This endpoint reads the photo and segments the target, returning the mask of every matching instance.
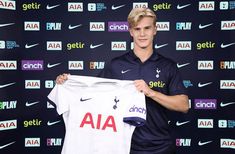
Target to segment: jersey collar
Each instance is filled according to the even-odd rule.
[[[152,60],[150,61],[154,61],[158,59],[159,57],[159,56],[156,51],[153,51],[153,53],[147,61]],[[138,59],[139,61],[139,59],[135,54],[133,50],[132,49],[129,53],[130,58],[135,61],[136,60]]]

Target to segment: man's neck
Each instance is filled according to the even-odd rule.
[[[149,59],[153,52],[153,48],[152,47],[148,48],[140,48],[136,47],[138,48],[134,48],[134,52],[135,54],[141,61],[143,63],[148,59]]]

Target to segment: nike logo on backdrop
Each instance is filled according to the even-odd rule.
[[[190,121],[181,122],[177,121],[176,124],[176,126],[179,126],[189,123]]]
[[[158,49],[168,45],[168,44],[157,45],[156,43],[155,48],[156,49]]]
[[[90,49],[92,49],[102,46],[104,44],[93,45],[92,43],[90,46]]]
[[[199,24],[199,29],[203,29],[208,27],[214,24],[212,23],[208,24],[205,25]]]
[[[191,63],[187,63],[181,64],[177,63],[177,67],[180,68],[181,68],[190,64]]]
[[[177,8],[178,9],[182,9],[187,7],[191,5],[192,4],[188,4],[180,6],[178,3]]]
[[[122,70],[121,73],[124,74],[132,70],[129,69],[127,70]]]
[[[10,145],[15,143],[15,141],[1,146],[0,145],[0,149],[2,149],[8,146],[10,146]]]
[[[82,26],[82,24],[78,24],[80,25],[73,25],[75,26],[69,25],[68,28],[69,29],[71,30]]]
[[[116,6],[112,5],[112,10],[116,10],[125,6],[126,5],[122,5]]]
[[[30,45],[26,44],[25,47],[27,49],[28,49],[36,46],[40,44],[38,43]]]
[[[11,83],[2,85],[0,85],[0,89],[3,88],[10,86],[16,83],[15,82]]]
[[[235,45],[235,41],[234,43],[224,44],[222,42],[221,47],[222,48],[226,48],[230,46]]]
[[[31,102],[26,102],[25,106],[30,107],[28,106],[32,106],[39,103],[39,101],[34,101],[36,102],[33,102],[29,103]]]
[[[210,143],[214,141],[209,141],[203,142],[199,141],[198,144],[200,146],[202,146]]]
[[[14,24],[16,23],[8,23],[6,24],[0,24],[0,27],[4,27],[9,26]]]
[[[198,85],[198,87],[204,87],[208,85],[212,84],[212,82],[205,83],[203,84],[199,82]]]
[[[61,5],[59,4],[57,5],[49,6],[48,4],[46,7],[47,10],[53,9]]]
[[[221,101],[220,106],[223,107],[230,105],[235,104],[235,102],[230,102],[226,103],[222,102]]]
[[[47,68],[52,68],[61,64],[61,63],[52,64],[48,63],[47,66]]]
[[[56,124],[62,121],[60,120],[52,122],[48,121],[47,124],[49,126],[51,126]]]
[[[80,100],[81,102],[90,100],[91,99],[93,98],[84,98],[86,99],[82,98]]]

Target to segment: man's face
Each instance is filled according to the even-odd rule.
[[[138,22],[137,26],[131,28],[130,30],[130,34],[133,38],[134,44],[135,47],[144,49],[145,48],[152,47],[153,40],[155,35],[156,35],[156,29],[155,22],[153,25],[153,19],[150,17],[144,17]]]

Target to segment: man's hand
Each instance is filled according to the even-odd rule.
[[[57,76],[56,81],[57,84],[62,84],[68,79],[68,75],[70,74],[63,73],[62,75]]]
[[[145,94],[146,96],[151,97],[154,91],[150,88],[149,87],[144,80],[134,80],[134,83],[138,91],[139,91]]]

